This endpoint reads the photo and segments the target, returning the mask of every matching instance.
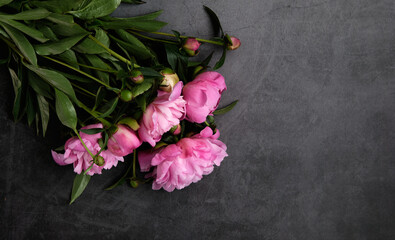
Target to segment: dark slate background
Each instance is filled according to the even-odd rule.
[[[139,6],[122,6],[115,14],[119,16],[129,16],[164,9],[166,13],[159,18],[170,23],[166,30],[176,29],[186,34],[211,37],[208,19],[202,8],[205,3],[217,12],[227,32],[238,36],[243,43],[239,51],[229,52],[226,64],[220,71],[226,78],[228,87],[221,104],[226,104],[237,98],[241,101],[234,110],[225,116],[218,117],[221,138],[228,146],[229,157],[211,175],[183,190],[170,193],[163,191],[152,191],[147,184],[135,190],[125,185],[110,192],[102,190],[123,173],[124,165],[93,178],[88,188],[77,202],[71,206],[67,205],[74,174],[71,166],[59,167],[51,159],[49,150],[63,143],[54,122],[46,139],[36,136],[34,131],[21,123],[14,124],[10,114],[13,96],[7,70],[1,69],[0,96],[1,125],[0,129],[1,157],[0,179],[1,239],[131,239],[395,239],[395,101],[395,2],[391,0],[257,0],[175,1],[147,0],[147,4]]]

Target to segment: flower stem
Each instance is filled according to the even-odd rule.
[[[111,89],[111,86],[92,76],[91,75],[84,72],[67,64],[55,59],[51,58],[47,56],[41,56],[47,59],[52,61],[69,68],[89,78],[93,80],[106,87]]]
[[[166,43],[169,44],[178,45],[178,43],[176,42],[160,39],[152,38],[136,32],[131,30],[127,31],[137,36],[153,41]]]
[[[98,114],[97,114],[93,111],[91,110],[85,105],[81,102],[79,100],[78,105],[79,106],[92,116],[98,120],[104,125],[108,127],[112,126],[111,125],[111,123],[106,120],[102,118],[100,118],[99,119]]]
[[[224,42],[220,41],[211,40],[199,38],[195,38],[197,41],[202,42],[213,44],[217,45],[224,46]],[[158,35],[166,36],[171,37],[177,37],[176,35],[162,32],[150,32],[150,33]],[[189,36],[185,36],[181,35],[180,38],[184,39],[188,38],[192,38]],[[133,30],[138,30],[136,29],[130,29]]]
[[[133,152],[133,178],[136,179],[136,158],[137,152],[135,149]]]
[[[77,63],[79,66],[95,70],[103,72],[113,73],[117,73],[117,71],[110,69],[106,69],[98,68],[91,66],[78,63]]]
[[[75,88],[83,94],[89,96],[94,97],[95,99],[96,95],[79,86],[73,83],[71,83]]]
[[[120,60],[129,65],[137,68],[140,65],[134,64],[132,62],[125,58],[120,55],[106,46],[93,36],[91,35],[89,35],[89,38],[102,47],[109,53]]]
[[[95,156],[88,148],[82,139],[79,133],[75,128],[74,131],[78,137],[83,146],[90,155],[92,158],[93,160],[95,157]]]

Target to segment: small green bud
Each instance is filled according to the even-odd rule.
[[[131,91],[126,89],[125,89],[121,91],[120,95],[120,99],[125,102],[128,102],[132,100],[133,96]]]
[[[139,182],[136,180],[132,180],[131,179],[130,184],[133,188],[137,188],[139,186]]]
[[[122,119],[117,123],[120,124],[126,125],[132,129],[132,130],[137,131],[139,128],[140,127],[138,123],[135,119],[130,117],[127,117]]]

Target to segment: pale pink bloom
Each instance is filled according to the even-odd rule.
[[[133,150],[139,147],[142,143],[142,141],[138,138],[136,133],[131,129],[127,126],[123,125],[118,125],[117,128],[116,132],[112,135],[108,142],[107,146],[110,151],[114,154],[118,156],[125,156],[133,152]]]
[[[241,46],[241,41],[237,38],[232,36],[231,38],[230,36],[231,43],[232,44],[228,45],[227,49],[230,50],[235,50]]]
[[[91,166],[92,162],[92,158],[86,150],[79,139],[76,137],[71,137],[65,144],[65,154],[59,154],[52,150],[52,156],[55,162],[60,165],[64,165],[73,164],[74,170],[78,174],[80,174]],[[87,173],[88,175],[101,174],[103,169],[109,169],[118,165],[118,161],[124,162],[123,157],[115,155],[108,150],[104,150],[99,155],[103,157],[106,163],[102,166],[99,166],[95,164],[93,166]],[[80,136],[87,147],[93,154],[97,154],[101,149],[100,144],[99,146],[98,141],[101,137],[101,133],[94,134],[92,135],[80,132]],[[89,125],[81,129],[103,128],[102,124],[92,124],[94,125]]]
[[[192,183],[198,182],[203,176],[210,174],[213,170],[215,165],[219,166],[223,159],[227,156],[226,149],[226,145],[218,139],[219,135],[219,130],[214,135],[212,129],[207,127],[199,134],[195,135],[190,138],[183,138],[178,143],[169,145],[158,150],[139,152],[138,158],[139,160],[141,171],[149,171],[150,167],[155,167],[152,173],[147,176],[154,176],[154,180],[152,188],[155,190],[162,188],[169,192],[173,191],[175,188],[182,189]]]
[[[226,90],[226,86],[224,77],[220,74],[216,72],[210,71],[199,74],[193,81],[186,84],[183,90],[183,95],[186,102],[186,119],[189,121],[199,123],[206,121],[207,116],[212,114],[216,109],[220,101],[222,92]]]
[[[158,95],[156,99],[149,105],[144,113],[142,118],[140,122],[140,127],[138,131],[139,136],[142,141],[147,142],[153,146],[159,141],[164,133],[168,131],[174,126],[180,123],[180,120],[184,119],[185,115],[185,106],[186,102],[181,95],[181,91],[183,86],[182,82],[178,82],[171,93],[158,90]]]

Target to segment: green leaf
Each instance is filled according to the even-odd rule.
[[[42,127],[43,132],[43,136],[45,136],[49,120],[49,105],[44,96],[38,94],[37,97],[38,104],[40,112]]]
[[[50,99],[54,99],[52,97],[50,85],[43,80],[31,71],[28,71],[28,82],[29,84],[35,92],[39,95],[41,95]]]
[[[56,35],[52,30],[51,28],[45,25],[41,25],[37,26],[38,30],[43,33],[45,37],[52,41],[58,41],[58,39]]]
[[[3,27],[14,42],[21,52],[31,64],[36,65],[37,65],[37,58],[33,47],[24,35],[20,32],[14,28],[4,23],[0,23],[1,26]]]
[[[8,4],[12,2],[14,0],[0,0],[0,7]]]
[[[75,95],[74,89],[68,79],[66,78],[61,74],[55,71],[41,68],[32,65],[28,65],[26,64],[25,66],[35,73],[52,86],[56,89],[57,89],[63,92],[69,96],[73,101],[77,103],[78,101]]]
[[[122,3],[137,4],[142,4],[146,3],[146,2],[138,0],[122,0]]]
[[[104,113],[97,117],[100,118],[104,118],[109,116],[115,109],[118,103],[119,98],[117,97],[115,98],[106,104],[105,107],[109,107],[108,108]]]
[[[30,127],[33,122],[35,118],[36,114],[35,108],[34,107],[34,103],[35,99],[33,97],[31,93],[31,91],[27,91],[26,98],[26,109],[28,124]]]
[[[120,30],[115,30],[115,31],[121,39],[125,41],[126,42],[119,42],[120,44],[134,56],[138,58],[145,59],[152,58],[153,56],[147,47],[139,40],[136,37],[122,29],[118,29]]]
[[[86,54],[94,54],[107,53],[107,52],[103,47],[99,45],[89,38],[85,38],[80,44],[76,45],[73,49],[78,52]],[[103,44],[108,48],[110,44],[110,40],[105,31],[99,28],[96,31],[95,38],[97,39]]]
[[[86,175],[82,173],[83,174],[76,175],[76,176],[73,183],[71,198],[70,205],[82,194],[89,182],[92,176]]]
[[[92,19],[97,18],[111,14],[120,4],[122,0],[93,0],[95,1],[91,1],[84,7],[76,11],[70,11],[69,13],[81,19]]]
[[[34,9],[25,11],[15,14],[11,15],[5,14],[0,14],[1,17],[14,20],[25,20],[23,21],[32,20],[37,20],[45,18],[48,16],[49,16],[50,12],[43,8],[38,8]]]
[[[152,68],[145,67],[141,67],[141,68],[136,69],[140,71],[143,73],[144,77],[156,77],[163,78],[163,75],[162,75],[158,72]]]
[[[74,21],[73,16],[69,15],[65,15],[56,13],[52,13],[47,17],[47,21],[48,20],[55,23],[60,24],[65,24],[70,23],[70,24],[74,23]]]
[[[47,41],[48,40],[41,32],[34,28],[28,26],[22,23],[9,19],[0,16],[0,21],[7,24],[29,36],[37,40],[38,41],[42,42],[42,43]]]
[[[37,54],[42,55],[54,55],[62,53],[68,50],[72,47],[83,38],[86,34],[79,34],[81,35],[76,35],[71,37],[65,38],[55,42],[50,42],[42,44],[36,45],[34,46],[37,53]]]
[[[141,95],[137,97],[136,96],[135,100],[137,104],[142,110],[144,112],[145,112],[147,103],[146,100],[146,96],[142,95]]]
[[[75,52],[72,50],[66,50],[66,51],[58,55],[57,57],[61,60],[67,63],[75,68],[79,69],[80,68],[78,64],[77,58]]]
[[[90,129],[80,129],[80,132],[82,132],[86,134],[92,135],[103,132],[104,131],[106,130],[103,128],[92,128]]]
[[[101,58],[96,55],[85,55],[85,56],[91,64],[92,66],[103,69],[110,69],[110,68]],[[107,84],[109,84],[109,78],[110,80],[109,73],[101,71],[95,70],[94,71],[98,78]]]
[[[137,85],[132,89],[132,93],[133,97],[137,97],[138,96],[146,91],[151,88],[152,84],[153,83],[145,80],[143,83]]]
[[[16,73],[13,69],[9,68],[9,70],[11,77],[12,82],[14,90],[14,94],[17,95],[19,88],[21,88],[22,83],[21,82]]]
[[[55,104],[56,108],[56,112],[58,117],[62,124],[74,130],[76,129],[77,123],[77,117],[75,109],[71,101],[67,95],[60,91],[56,89],[55,88],[56,102]]]
[[[37,7],[41,7],[47,9],[52,12],[59,13],[63,13],[70,10],[75,9],[79,7],[82,1],[83,0],[49,0],[47,1],[32,1],[28,2],[30,3]]]
[[[216,34],[221,33],[221,37],[223,37],[224,33],[220,22],[218,17],[215,12],[208,7],[207,6],[203,6],[205,11],[207,12],[210,18],[213,25],[215,35]]]
[[[225,48],[224,47],[222,55],[218,62],[215,65],[213,69],[214,70],[216,70],[223,66],[224,62],[225,62],[227,49]]]
[[[173,45],[165,44],[165,48],[167,56],[168,63],[169,63],[172,69],[176,71],[177,69],[177,63],[178,47]]]
[[[97,109],[102,102],[106,94],[105,89],[102,85],[98,90],[96,94],[95,103],[94,108],[92,109],[93,111]]]
[[[103,28],[106,29],[132,29],[144,31],[149,32],[154,32],[158,31],[167,24],[167,23],[155,20],[142,20],[126,19],[122,19],[112,18],[112,20],[107,22],[103,21],[98,21]]]
[[[224,114],[228,112],[234,108],[238,102],[238,100],[236,100],[234,101],[230,104],[220,109],[215,110],[213,113],[215,115],[219,115]]]
[[[63,20],[58,18],[57,21],[58,21],[56,25],[52,26],[52,29],[55,34],[62,36],[70,36],[82,34],[87,34],[88,32],[79,25],[75,23],[71,23],[65,20],[64,18]]]

